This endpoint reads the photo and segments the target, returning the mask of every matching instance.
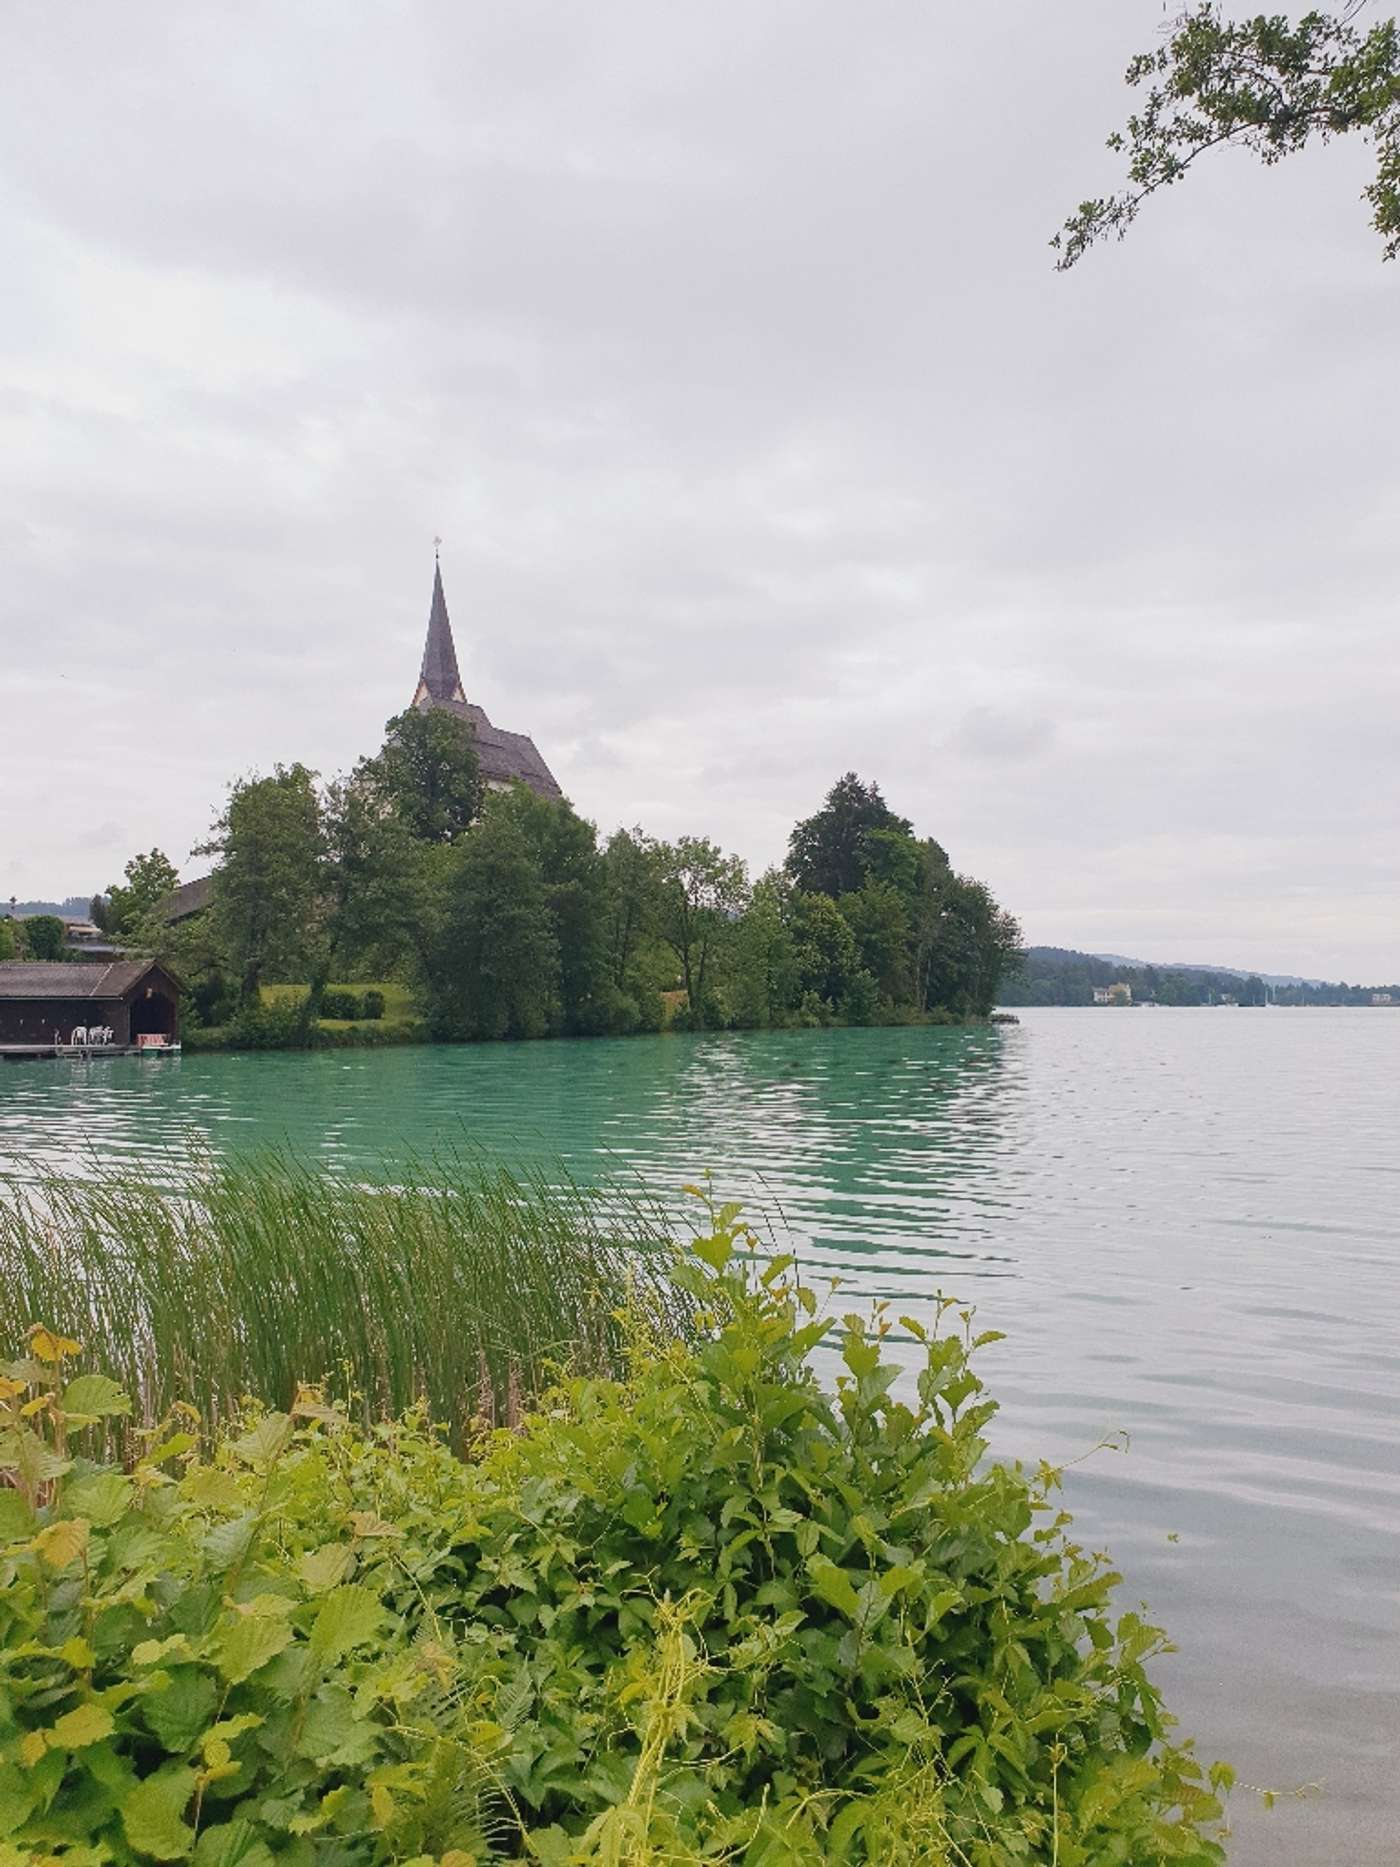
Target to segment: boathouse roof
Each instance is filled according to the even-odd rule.
[[[152,972],[169,973],[150,959],[124,959],[108,963],[0,962],[0,1003],[20,1000],[81,1001],[121,1001]]]

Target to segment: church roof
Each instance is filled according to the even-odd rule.
[[[540,795],[554,800],[564,793],[530,737],[494,726],[483,708],[466,700],[461,681],[439,565],[435,567],[434,588],[418,688],[413,703],[420,710],[446,710],[473,726],[482,780],[488,785],[521,782]]]
[[[467,721],[474,728],[481,778],[486,785],[521,781],[539,794],[549,798],[562,798],[562,790],[530,737],[494,726],[481,706],[463,701],[433,702],[425,699],[418,704],[422,707],[436,706]]]
[[[434,588],[424,652],[420,673],[420,683],[434,702],[441,703],[464,698],[440,570],[439,562],[435,567]]]

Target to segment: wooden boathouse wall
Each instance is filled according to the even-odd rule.
[[[65,1044],[76,1027],[111,1026],[114,1046],[133,1044],[143,1032],[157,1032],[176,1042],[179,1035],[179,984],[165,968],[148,960],[124,960],[107,964],[6,962],[0,965],[0,1045],[50,1045],[57,1035]]]

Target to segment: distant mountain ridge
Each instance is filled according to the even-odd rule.
[[[53,915],[70,918],[86,918],[91,904],[92,896],[71,896],[61,902],[42,900],[16,901],[12,903],[0,903],[0,912],[8,912],[19,918],[41,915]]]
[[[1190,964],[1164,966],[1129,958],[1054,947],[1030,946],[1020,971],[1003,981],[997,1001],[1006,1007],[1087,1006],[1096,1003],[1095,993],[1118,982],[1131,985],[1133,1002],[1170,1006],[1244,1005],[1249,1006],[1368,1006],[1400,1002],[1400,985],[1361,986]]]
[[[1098,953],[1087,956],[1124,968],[1134,970],[1154,969],[1158,971],[1205,973],[1220,977],[1233,977],[1239,979],[1258,978],[1268,985],[1305,986],[1316,987],[1326,985],[1327,981],[1295,975],[1283,975],[1218,965],[1208,965],[1195,962],[1151,962],[1115,954]],[[1046,948],[1042,950],[1070,952],[1074,950]]]

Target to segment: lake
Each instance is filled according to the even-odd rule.
[[[476,1149],[519,1165],[563,1159],[577,1178],[630,1174],[674,1188],[710,1169],[718,1191],[746,1198],[798,1249],[809,1273],[842,1275],[854,1300],[884,1294],[908,1309],[940,1287],[979,1305],[979,1323],[1009,1332],[982,1365],[1002,1403],[997,1450],[1075,1460],[1112,1432],[1128,1433],[1127,1452],[1099,1452],[1067,1473],[1067,1496],[1088,1542],[1109,1549],[1127,1577],[1122,1606],[1145,1599],[1182,1649],[1159,1668],[1170,1702],[1207,1757],[1227,1756],[1250,1785],[1321,1788],[1266,1813],[1246,1788],[1233,1797],[1238,1867],[1362,1867],[1400,1859],[1400,1144],[1400,1011],[1028,1011],[1015,1029],[846,1031],[5,1066],[0,1069],[0,1156],[112,1173],[190,1138],[221,1152],[284,1144],[304,1156],[363,1167],[440,1147]]]

